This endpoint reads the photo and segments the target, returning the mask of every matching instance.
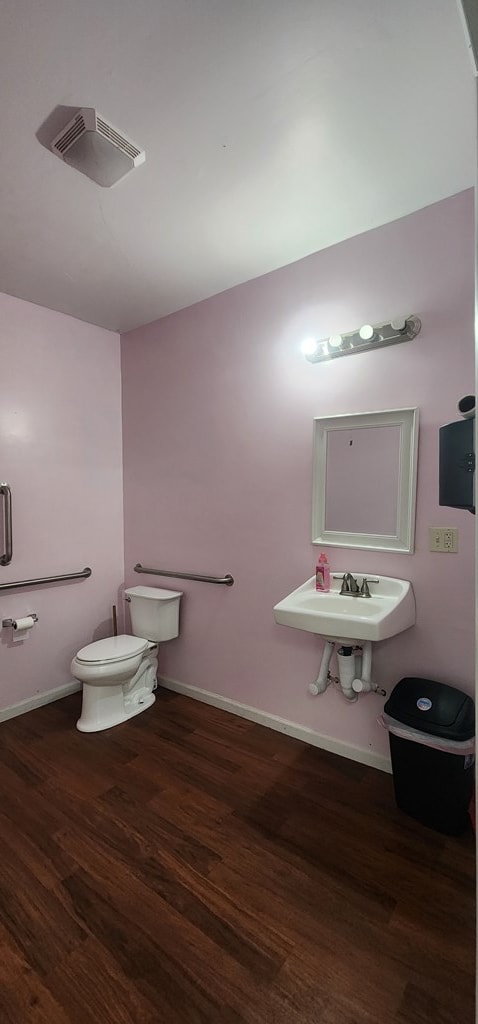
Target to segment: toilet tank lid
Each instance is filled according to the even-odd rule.
[[[118,635],[120,636],[105,638],[94,642],[86,646],[79,651],[76,657],[80,662],[97,663],[119,661],[138,655],[144,651],[150,646],[146,639],[128,635]]]
[[[164,601],[180,598],[183,593],[171,590],[145,586],[136,586],[125,590],[126,595]]]

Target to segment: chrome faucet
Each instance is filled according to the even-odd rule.
[[[346,573],[343,577],[341,590],[340,593],[343,594],[359,594],[359,587],[356,579],[350,573]]]
[[[351,573],[346,573],[341,577],[334,577],[337,578],[342,578],[342,583],[340,591],[341,595],[369,598],[372,596],[368,585],[370,582],[379,583],[379,579],[368,579],[364,576],[360,587],[357,580]]]
[[[350,592],[352,594],[359,594],[360,590],[357,580],[350,574],[348,574],[348,580]]]

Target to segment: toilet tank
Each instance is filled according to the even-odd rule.
[[[155,642],[164,642],[179,635],[179,606],[182,593],[175,591],[145,586],[138,586],[126,589],[125,594],[126,599],[130,604],[130,609],[133,635]]]

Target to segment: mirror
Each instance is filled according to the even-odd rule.
[[[329,417],[314,418],[312,543],[326,545],[412,553],[414,544],[418,435],[418,410],[413,408]]]

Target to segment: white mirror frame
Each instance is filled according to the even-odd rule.
[[[418,408],[401,409],[339,416],[314,417],[313,465],[312,544],[409,553],[414,551],[418,441]],[[400,460],[399,465],[397,535],[377,535],[361,533],[341,533],[325,529],[326,514],[327,434],[331,430],[380,426],[400,426]],[[377,481],[377,500],[379,500],[379,481]]]

